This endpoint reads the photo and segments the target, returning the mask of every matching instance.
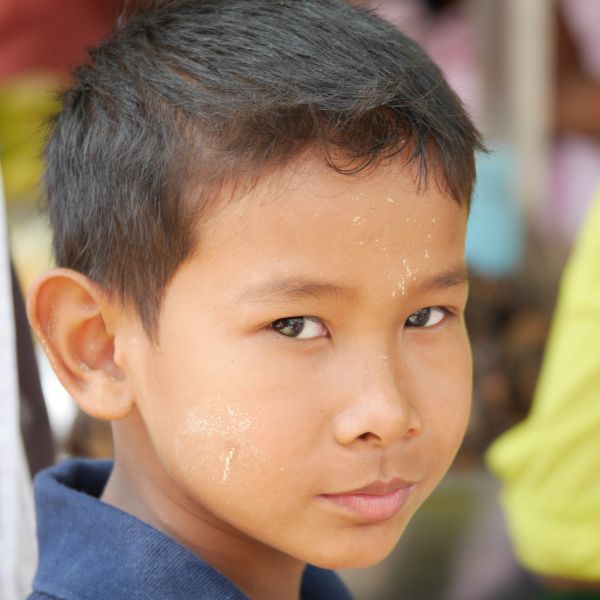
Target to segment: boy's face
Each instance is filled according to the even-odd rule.
[[[153,346],[133,318],[120,366],[128,373],[150,453],[155,453],[164,472],[144,499],[149,503],[165,495],[186,512],[190,527],[184,532],[173,518],[170,534],[183,540],[199,524],[236,544],[260,543],[306,562],[327,567],[362,567],[383,559],[394,546],[410,518],[446,472],[460,444],[467,423],[471,392],[471,355],[462,315],[467,296],[463,253],[467,211],[435,186],[433,175],[426,193],[417,193],[413,171],[401,168],[401,159],[359,176],[341,176],[310,156],[264,176],[250,192],[219,207],[198,229],[198,251],[179,268],[168,287],[161,307],[158,344]],[[138,460],[142,476],[153,480],[152,468],[144,474],[146,460]]]

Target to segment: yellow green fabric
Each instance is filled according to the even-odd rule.
[[[36,198],[38,194],[38,183],[44,167],[42,152],[48,128],[48,119],[58,111],[59,105],[56,95],[60,83],[57,77],[51,74],[32,74],[4,82],[0,86],[0,159],[3,165],[5,192],[8,201]]]
[[[487,452],[488,467],[504,482],[502,498],[510,534],[518,557],[525,567],[537,573],[590,581],[600,581],[600,192],[592,205],[591,211],[563,276],[557,308],[531,413],[526,420],[500,437]]]

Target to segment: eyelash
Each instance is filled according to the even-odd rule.
[[[321,320],[316,317],[310,316],[296,316],[292,317],[285,317],[272,322],[269,327],[274,331],[284,337],[295,339],[316,339],[320,337],[328,337],[328,332]],[[418,329],[426,329],[434,327],[445,320],[450,313],[449,309],[435,305],[434,307],[425,307],[410,314],[405,323],[406,327]],[[433,311],[439,311],[441,315],[438,321],[431,325],[419,325],[410,323],[411,317],[426,315],[429,320]],[[325,330],[325,335],[317,335],[309,337],[300,337],[304,331],[307,322],[311,323],[320,324],[321,328]],[[288,327],[299,328],[296,335],[288,335],[280,331],[286,328],[286,322]]]

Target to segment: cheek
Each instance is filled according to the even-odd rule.
[[[199,353],[190,339],[187,344],[176,344],[187,349],[185,353],[179,351],[170,344],[164,344],[160,350],[149,353],[135,372],[141,375],[136,383],[137,403],[154,450],[165,467],[180,481],[206,479],[227,484],[234,467],[256,445],[251,442],[259,436],[257,432],[260,415],[259,408],[253,398],[248,398],[237,382],[240,378],[232,376],[232,370],[225,364],[222,353]]]
[[[187,497],[221,518],[235,521],[235,515],[243,515],[244,528],[264,527],[265,519],[271,522],[281,522],[281,515],[289,517],[290,510],[306,492],[304,486],[310,479],[310,472],[306,472],[304,461],[310,462],[311,449],[297,423],[304,422],[288,412],[287,419],[264,412],[247,411],[232,407],[232,402],[215,406],[210,402],[204,402],[189,412],[174,436],[169,455],[162,458],[169,462],[170,475]]]
[[[173,467],[184,476],[185,480],[209,480],[226,485],[240,466],[255,461],[260,450],[254,442],[257,436],[256,416],[242,410],[232,403],[222,403],[222,398],[212,399],[205,397],[196,405],[183,410],[181,420],[173,434]]]
[[[444,354],[422,377],[428,389],[422,394],[426,401],[424,408],[427,436],[430,443],[437,448],[436,454],[439,459],[440,467],[444,469],[448,467],[460,445],[467,427],[471,406],[472,384],[472,363],[469,343],[466,335],[452,343],[452,351]]]
[[[185,358],[181,361],[163,361],[154,368],[154,385],[147,391],[150,396],[147,424],[156,449],[174,477],[192,494],[212,483],[215,490],[233,489],[250,492],[252,486],[268,484],[272,478],[279,478],[301,463],[300,458],[308,454],[319,429],[320,407],[317,396],[299,384],[296,374],[282,370],[265,369],[254,356],[236,355],[234,368],[225,368],[218,360],[196,361]],[[168,397],[169,415],[165,414],[164,404]],[[184,378],[181,373],[192,373]]]

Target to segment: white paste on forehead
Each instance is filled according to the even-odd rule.
[[[428,233],[425,239],[425,246],[424,255],[425,259],[430,259],[430,254],[429,245],[433,237],[431,233]]]
[[[358,226],[362,225],[362,224],[366,223],[367,219],[364,217],[359,216],[355,216],[352,220],[353,225]]]
[[[397,281],[395,289],[392,292],[392,297],[395,297],[400,291],[401,295],[405,295],[406,291],[406,288],[404,278],[401,278],[401,279]]]
[[[400,291],[401,295],[406,295],[406,286],[408,282],[412,280],[413,282],[417,282],[417,275],[419,271],[418,267],[412,268],[407,258],[403,258],[402,262],[404,273],[396,283],[396,287],[392,292],[392,297],[395,297]]]
[[[406,258],[402,258],[402,262],[406,276],[406,277],[411,279],[416,282],[416,275],[419,271],[419,268],[412,268]]]

